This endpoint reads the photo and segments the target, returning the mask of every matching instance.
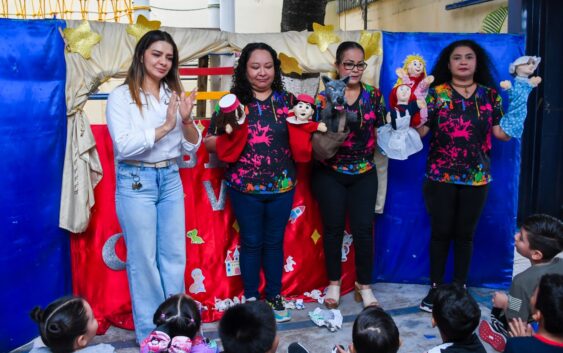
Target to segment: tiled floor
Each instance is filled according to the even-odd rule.
[[[422,353],[441,342],[438,330],[431,326],[430,314],[420,311],[417,306],[428,290],[428,286],[407,284],[378,283],[373,286],[374,292],[384,309],[390,313],[398,326],[402,341],[399,353]],[[331,333],[326,328],[315,326],[308,316],[308,312],[313,310],[320,305],[313,303],[306,303],[306,310],[292,311],[292,321],[279,325],[280,343],[277,352],[286,352],[286,348],[291,342],[298,341],[313,353],[329,353],[332,347],[336,344],[348,345],[351,341],[351,333],[353,321],[362,308],[361,304],[354,302],[352,292],[343,297],[339,308],[344,318],[344,324],[341,330]],[[118,353],[135,353],[139,351],[134,341],[134,332],[111,327],[106,334],[95,338],[95,343],[103,342],[112,344],[116,349]],[[470,288],[470,291],[480,305],[483,318],[489,318],[492,289]],[[514,275],[529,267],[529,261],[515,253]],[[203,330],[206,337],[217,338],[217,323],[204,324]],[[27,352],[27,346],[12,352]],[[491,347],[485,344],[487,352],[494,352]]]

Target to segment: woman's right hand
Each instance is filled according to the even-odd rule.
[[[168,132],[172,130],[173,130],[176,125],[177,119],[177,114],[179,106],[179,99],[178,94],[174,91],[173,90],[170,100],[167,111],[166,118],[165,122],[163,126],[167,127],[169,129]]]
[[[156,128],[155,133],[155,142],[160,140],[175,128],[177,123],[177,116],[179,105],[179,98],[177,93],[173,91],[171,96],[169,102],[167,110],[165,122],[160,127]]]

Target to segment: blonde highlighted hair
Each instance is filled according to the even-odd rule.
[[[423,77],[427,77],[426,67],[426,63],[424,59],[421,55],[417,54],[412,54],[407,56],[403,62],[403,64],[402,69],[406,71],[408,74],[408,68],[409,64],[416,60],[420,61],[423,65]],[[402,84],[403,84],[403,80],[400,76],[395,84],[395,86]]]

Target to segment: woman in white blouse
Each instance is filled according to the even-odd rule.
[[[182,155],[182,150],[189,152],[197,149],[201,141],[201,134],[190,117],[195,98],[195,91],[185,97],[178,73],[178,50],[171,36],[166,32],[155,30],[147,33],[137,43],[131,65],[124,83],[113,91],[108,98],[107,113],[108,128],[112,139],[117,162],[116,183],[116,210],[127,247],[127,272],[132,303],[136,337],[139,343],[154,327],[152,317],[159,304],[172,294],[184,292],[184,276],[186,259],[184,195],[176,159]]]

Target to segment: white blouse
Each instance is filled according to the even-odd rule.
[[[182,153],[182,149],[187,152],[196,151],[202,140],[201,130],[198,129],[198,140],[196,144],[192,144],[185,139],[183,134],[181,118],[178,111],[176,125],[174,129],[157,142],[155,142],[155,130],[164,124],[170,97],[173,92],[163,83],[160,88],[160,102],[152,95],[141,92],[140,96],[142,104],[142,113],[131,96],[128,85],[122,85],[113,90],[108,98],[106,111],[107,123],[114,147],[116,161],[131,160],[153,163],[179,157]]]

